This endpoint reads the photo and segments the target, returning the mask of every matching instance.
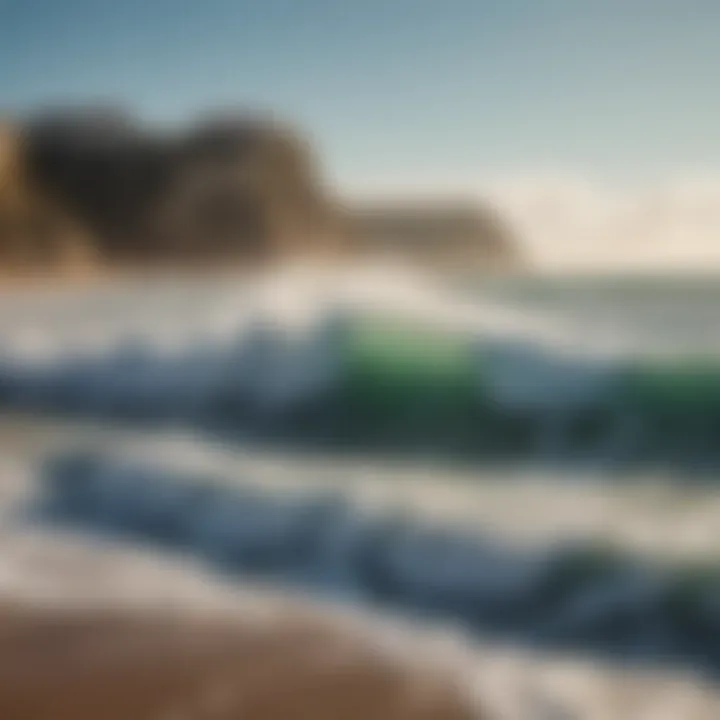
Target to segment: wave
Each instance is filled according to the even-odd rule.
[[[714,640],[720,621],[714,595],[720,575],[713,562],[692,565],[655,562],[592,543],[570,543],[521,550],[477,531],[471,534],[446,527],[424,525],[417,520],[386,512],[364,513],[341,495],[299,490],[290,496],[209,477],[165,471],[148,461],[120,460],[98,454],[76,453],[52,458],[45,467],[40,498],[30,508],[29,519],[64,524],[113,537],[149,543],[201,559],[232,577],[258,577],[350,602],[398,609],[417,617],[451,620],[473,631],[533,645],[569,648],[648,662],[687,662],[714,675],[720,670],[720,656]]]
[[[0,364],[0,405],[5,408],[54,414],[148,423],[180,423],[226,434],[370,450],[377,448],[448,453],[481,461],[504,459],[544,461],[548,458],[582,460],[612,467],[639,463],[703,471],[720,466],[720,364],[710,357],[610,357],[567,351],[547,327],[534,340],[528,332],[499,334],[496,329],[459,328],[442,322],[374,312],[331,314],[291,335],[277,326],[251,322],[229,343],[193,347],[169,357],[142,345],[121,346],[103,356],[72,356],[33,363],[8,357]]]

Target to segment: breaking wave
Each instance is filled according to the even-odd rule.
[[[323,286],[313,278],[266,287],[263,306],[260,292],[223,309],[231,321],[215,337],[195,335],[178,342],[173,350],[163,349],[156,333],[168,332],[161,318],[151,319],[145,334],[128,341],[122,333],[101,350],[82,351],[59,343],[32,358],[7,344],[0,362],[0,403],[7,409],[133,422],[180,423],[238,438],[252,437],[363,450],[376,449],[448,453],[477,460],[582,460],[612,468],[640,464],[704,471],[720,467],[720,356],[715,349],[692,352],[678,339],[674,354],[610,343],[599,334],[592,338],[582,317],[574,328],[551,312],[516,308],[512,301],[449,292],[392,274],[375,275]],[[176,333],[187,319],[173,316]],[[626,334],[636,342],[637,330],[631,327]],[[659,326],[660,338],[670,334]]]
[[[131,540],[138,540],[199,558],[231,576],[261,578],[305,588],[316,593],[357,603],[398,609],[414,615],[454,621],[475,632],[542,646],[559,646],[654,662],[686,662],[715,675],[720,669],[716,635],[720,620],[714,597],[719,572],[713,564],[677,565],[652,561],[593,544],[558,544],[521,550],[490,536],[430,525],[385,511],[364,512],[341,496],[298,488],[292,496],[254,487],[237,478],[232,484],[213,476],[171,472],[147,460],[115,459],[111,456],[76,453],[53,458],[46,466],[39,500],[30,509],[32,518]]]

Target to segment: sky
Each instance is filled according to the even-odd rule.
[[[296,124],[315,141],[326,176],[346,192],[477,190],[488,193],[543,247],[555,246],[557,258],[596,247],[599,232],[615,236],[621,247],[627,233],[653,240],[644,242],[657,256],[662,243],[671,264],[687,244],[687,228],[702,239],[694,252],[702,265],[712,244],[720,267],[720,8],[719,0],[0,0],[0,109],[20,114],[55,103],[118,101],[149,121],[182,123],[215,108],[237,107],[271,112]]]
[[[233,105],[269,110],[296,122],[315,137],[327,166],[339,181],[350,186],[443,178],[450,183],[461,183],[543,168],[631,182],[676,172],[707,173],[720,163],[720,88],[715,77],[720,63],[720,1],[703,0],[0,0],[0,104],[15,113],[56,102],[117,100],[150,119],[182,121],[205,109]]]

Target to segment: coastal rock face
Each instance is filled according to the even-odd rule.
[[[327,206],[309,149],[299,136],[267,119],[254,120],[243,116],[212,117],[178,133],[152,131],[116,109],[98,109],[47,114],[28,120],[24,126],[24,160],[31,181],[91,229],[101,257],[110,263],[213,261],[231,259],[244,262],[270,259],[293,248],[298,239],[320,235]]]
[[[61,203],[57,202],[32,181],[28,174],[25,149],[24,135],[21,130],[7,123],[0,123],[0,266],[4,271],[29,268],[42,270],[67,265],[79,266],[93,260],[95,249],[84,227]]]
[[[389,256],[474,269],[515,267],[517,252],[509,229],[494,209],[473,203],[386,203],[379,205],[348,204],[327,190],[308,142],[294,130],[271,118],[233,113],[210,115],[183,129],[153,128],[114,107],[78,108],[43,113],[0,126],[0,264],[11,271],[16,267],[53,268],[82,261],[110,267],[232,264],[257,266],[297,258],[357,258]]]

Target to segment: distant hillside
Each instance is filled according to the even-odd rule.
[[[346,208],[343,214],[342,226],[353,253],[361,255],[378,255],[411,259],[437,266],[456,268],[464,267],[507,270],[521,263],[516,241],[504,219],[490,207],[476,202],[416,201],[386,202],[360,203]]]

